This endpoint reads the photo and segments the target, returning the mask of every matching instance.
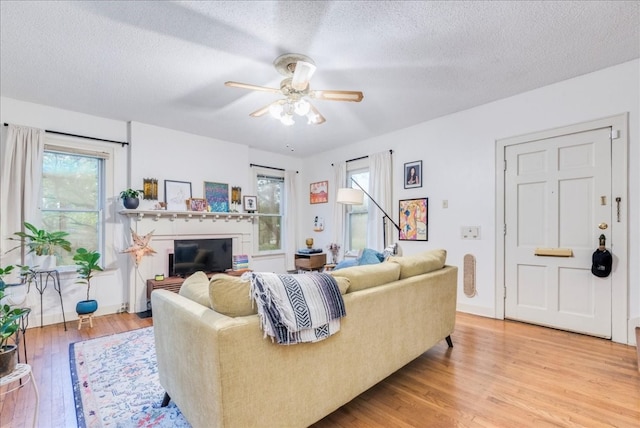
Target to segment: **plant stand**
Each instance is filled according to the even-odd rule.
[[[88,322],[91,329],[92,327],[93,329],[92,317],[93,319],[93,313],[89,313],[91,314],[82,314],[78,316],[78,330],[80,330],[83,324]]]

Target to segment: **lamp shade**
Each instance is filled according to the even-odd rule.
[[[351,188],[339,188],[337,192],[336,202],[338,203],[350,205],[362,205],[364,198],[364,193],[362,190]]]

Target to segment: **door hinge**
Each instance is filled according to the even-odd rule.
[[[507,233],[507,225],[505,224],[503,224],[503,235],[506,235]]]
[[[507,169],[507,160],[505,159],[503,163],[503,171],[505,171],[506,173]]]
[[[620,138],[620,131],[618,130],[613,130],[612,128],[611,133],[611,138],[612,140]]]
[[[503,299],[506,300],[507,294],[507,289],[506,285],[504,286]]]

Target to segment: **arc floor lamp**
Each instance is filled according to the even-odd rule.
[[[348,205],[362,205],[364,200],[364,195],[368,196],[369,198],[383,214],[383,238],[384,248],[387,248],[387,238],[386,234],[387,226],[387,219],[391,222],[396,229],[400,232],[400,227],[375,200],[370,194],[366,192],[362,186],[355,180],[351,177],[351,181],[360,189],[350,188],[339,188],[337,192],[336,201],[338,203]]]

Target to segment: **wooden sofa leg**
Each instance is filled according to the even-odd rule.
[[[452,340],[450,335],[446,337],[446,341],[449,347],[452,348],[453,346]]]
[[[168,406],[169,402],[170,402],[170,398],[169,394],[165,392],[161,405],[161,407],[165,407]]]

